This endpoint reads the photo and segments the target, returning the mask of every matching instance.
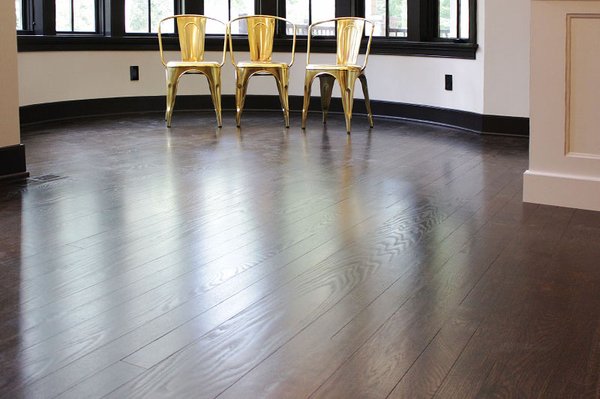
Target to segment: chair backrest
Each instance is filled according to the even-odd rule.
[[[183,14],[181,15],[176,15],[165,18],[159,22],[158,34],[161,59],[166,66],[163,50],[161,27],[163,23],[169,20],[175,20],[177,28],[179,45],[180,49],[181,61],[188,62],[200,62],[204,61],[206,28],[207,20],[212,20],[226,27],[226,24],[216,19],[201,15]],[[226,47],[226,39],[224,34],[223,63],[224,62]]]
[[[176,18],[178,31],[179,35],[178,35],[182,61],[203,61],[204,58],[206,23],[206,18],[197,16],[181,16]]]
[[[266,62],[271,61],[273,49],[274,37],[276,25],[276,19],[271,17],[259,16],[250,16],[245,18],[247,25],[247,30],[250,56],[250,60],[254,62]]]
[[[336,54],[336,61],[337,65],[355,65],[357,62],[364,30],[365,20],[357,19],[341,19],[337,21],[336,38],[336,43],[337,47]]]
[[[310,43],[313,30],[320,25],[327,24],[332,22],[336,22],[336,65],[357,65],[361,43],[366,31],[368,35],[368,40],[363,69],[366,67],[375,25],[369,20],[363,18],[353,17],[341,17],[333,19],[315,22],[309,26],[308,34],[307,63],[310,63]]]
[[[290,66],[293,64],[294,59],[296,35],[296,26],[292,22],[280,17],[265,15],[252,15],[250,16],[242,16],[234,19],[229,22],[227,31],[229,38],[232,57],[232,62],[235,63],[231,31],[231,25],[234,23],[245,23],[247,31],[247,38],[249,46],[250,58],[250,62],[268,62],[272,61],[274,38],[278,20],[282,21],[293,26],[292,60]]]

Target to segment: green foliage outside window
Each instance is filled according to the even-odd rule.
[[[22,7],[22,0],[15,0],[16,16],[16,26],[17,30],[22,30],[23,28],[23,22],[22,18],[23,14]]]
[[[94,0],[74,0],[72,3],[71,0],[56,0],[56,30],[59,32],[96,32],[96,6]]]
[[[451,0],[439,0],[439,33],[440,37],[447,37],[451,29]]]
[[[138,33],[157,32],[158,24],[162,19],[175,13],[174,5],[174,1],[154,0],[130,0],[126,0],[126,32]],[[174,31],[172,22],[162,27],[163,32],[167,33]],[[150,4],[151,16],[150,26],[148,19],[148,7]]]

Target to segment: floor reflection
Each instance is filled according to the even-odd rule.
[[[21,385],[24,379],[20,350],[21,328],[18,310],[22,299],[20,285],[13,283],[21,281],[21,265],[24,251],[21,247],[22,231],[21,223],[22,205],[21,198],[27,187],[19,184],[7,185],[1,184],[0,191],[3,195],[0,199],[0,218],[3,222],[3,227],[0,234],[0,267],[2,275],[0,289],[0,311],[2,326],[0,330],[0,384],[0,392],[4,392],[8,389]]]
[[[213,115],[181,114],[170,130],[155,116],[123,117],[117,123],[97,120],[47,128],[48,133],[25,135],[35,152],[31,162],[32,169],[61,179],[24,188],[21,202],[9,196],[1,200],[0,265],[4,268],[2,309],[4,329],[0,340],[3,366],[0,394],[26,387],[25,396],[86,392],[109,393],[123,397],[164,392],[185,394],[189,386],[217,394],[229,389],[233,397],[250,387],[274,384],[272,392],[327,393],[334,383],[351,388],[378,387],[400,379],[396,374],[447,326],[462,320],[451,312],[485,270],[479,264],[482,249],[473,238],[515,194],[515,177],[526,152],[516,148],[507,155],[481,142],[435,127],[384,121],[373,131],[357,126],[351,135],[346,134],[342,119],[331,118],[327,126],[282,129],[280,115],[246,118],[241,129],[235,128],[231,116],[222,129],[214,128]],[[428,352],[430,361],[443,361],[444,340]],[[379,359],[389,359],[391,367],[382,371]],[[379,372],[390,380],[373,383]],[[271,370],[282,378],[273,383]],[[49,159],[39,154],[46,147]]]

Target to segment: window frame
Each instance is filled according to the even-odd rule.
[[[287,15],[287,4],[286,0],[277,0],[277,9],[280,10],[280,17],[287,18],[289,19]],[[312,6],[313,2],[318,0],[308,0],[308,21],[309,26],[316,21],[313,20],[313,13]],[[280,28],[278,31],[279,38],[286,37],[292,37],[286,33],[285,30]],[[333,18],[338,16],[338,5],[339,1],[335,0],[334,14]],[[306,40],[307,35],[301,34],[297,32],[297,38]],[[325,34],[319,37],[327,37]],[[351,16],[350,14],[346,16]]]
[[[442,41],[449,41],[463,43],[469,42],[472,40],[472,36],[475,35],[476,37],[476,21],[473,20],[476,19],[476,1],[472,0],[450,0],[457,2],[457,38],[444,38],[439,35],[439,0],[435,0],[433,7],[433,14],[436,16],[435,21],[434,29],[435,35],[437,40]],[[460,38],[461,35],[460,30],[461,22],[460,24],[461,12],[461,3],[466,1],[469,5],[469,39]]]
[[[152,0],[146,0],[148,4],[148,31],[144,32],[126,32],[125,19],[125,4],[126,0],[121,0],[123,4],[123,25],[121,35],[124,36],[146,36],[151,35],[156,36],[157,34],[156,32],[152,32],[151,3]],[[181,0],[172,0],[174,4],[174,10],[175,14],[183,13],[184,2]]]
[[[406,36],[394,36],[390,35],[390,20],[389,5],[391,0],[385,0],[385,17],[384,28],[385,36],[378,36],[374,35],[373,40],[389,39],[396,40],[407,40],[408,36],[408,27]],[[366,5],[363,4],[364,8],[362,13],[358,16],[366,17]],[[410,2],[410,0],[407,0],[407,7]],[[407,25],[408,23],[408,14],[407,16]]]
[[[32,32],[18,31],[18,48],[20,52],[39,51],[82,51],[157,50],[157,38],[155,33],[125,33],[125,8],[123,0],[99,0],[99,16],[101,20],[97,34],[56,34],[54,18],[55,12],[54,1],[40,0],[29,0],[33,3],[32,24]],[[408,37],[374,37],[370,54],[444,57],[445,58],[475,59],[477,48],[477,0],[469,0],[470,28],[470,36],[468,40],[463,39],[455,40],[437,37],[438,23],[437,0],[408,0]],[[347,16],[363,17],[365,13],[363,0],[335,0],[336,17]],[[255,0],[255,10],[256,14],[279,15],[285,17],[285,0]],[[311,42],[311,51],[328,53],[335,52],[335,38],[323,36]],[[176,0],[179,4],[177,10],[184,10],[188,13],[204,14],[203,0]],[[292,38],[285,35],[285,31],[279,29],[274,47],[274,51],[289,51]],[[206,43],[207,50],[221,51],[222,38],[207,36]],[[237,49],[247,50],[247,40],[243,37],[233,37]],[[298,52],[306,51],[306,37],[299,37],[296,48]],[[177,49],[176,37],[166,37],[166,48]]]
[[[74,0],[70,0],[71,4],[71,31],[60,31],[56,30],[56,34],[57,35],[98,35],[103,33],[102,25],[103,19],[102,4],[102,0],[94,0],[95,18],[95,31],[74,31],[75,27],[74,4]],[[54,25],[56,29],[56,7],[54,2]]]
[[[231,8],[232,0],[227,0],[228,4],[228,16],[229,20],[233,19],[232,17],[232,13]],[[254,3],[254,13],[257,14],[261,14],[261,13],[257,11],[260,9],[260,2],[255,0]],[[227,21],[223,21],[223,22],[227,23]],[[203,5],[203,10],[204,8],[204,3]],[[275,15],[277,14],[272,14]]]
[[[21,17],[22,23],[22,29],[17,29],[17,34],[21,35],[24,34],[30,34],[32,31],[32,7],[31,0],[20,0],[21,2],[22,13]]]

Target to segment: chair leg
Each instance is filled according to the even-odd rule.
[[[236,123],[237,127],[241,127],[241,117],[244,106],[245,98],[247,89],[248,81],[248,74],[246,70],[236,68],[236,94],[235,98],[236,102]]]
[[[340,87],[343,107],[345,116],[347,131],[348,135],[351,131],[351,122],[353,105],[354,91],[355,82],[358,77],[358,73],[353,71],[343,71],[338,79]]]
[[[211,73],[206,75],[208,82],[211,95],[216,115],[217,123],[218,127],[222,127],[222,117],[221,94],[221,72],[220,68],[215,68],[209,71]]]
[[[367,79],[365,75],[361,74],[359,77],[361,83],[365,101],[366,108],[370,125],[371,128],[375,127],[374,126],[373,117],[368,90]]]
[[[290,125],[289,120],[289,98],[288,93],[289,77],[289,73],[287,69],[282,69],[272,75],[276,78],[282,109],[284,116],[285,127],[289,128]]]
[[[180,72],[177,68],[167,68],[166,71],[167,95],[166,96],[166,109],[165,118],[167,125],[167,127],[171,127],[171,121],[174,108],[177,91],[178,80]]]
[[[169,74],[168,70],[165,69],[166,87],[166,99],[165,114],[164,118],[166,122],[168,119],[169,111],[168,113],[170,101],[170,85]]]
[[[331,100],[333,86],[335,79],[334,77],[330,75],[325,74],[319,76],[320,85],[321,93],[321,98],[322,116],[323,124],[326,124],[329,109]]]
[[[306,122],[308,110],[310,103],[311,87],[315,76],[313,72],[306,71],[305,77],[304,94],[303,106],[302,113],[301,128],[304,129],[306,128]]]

